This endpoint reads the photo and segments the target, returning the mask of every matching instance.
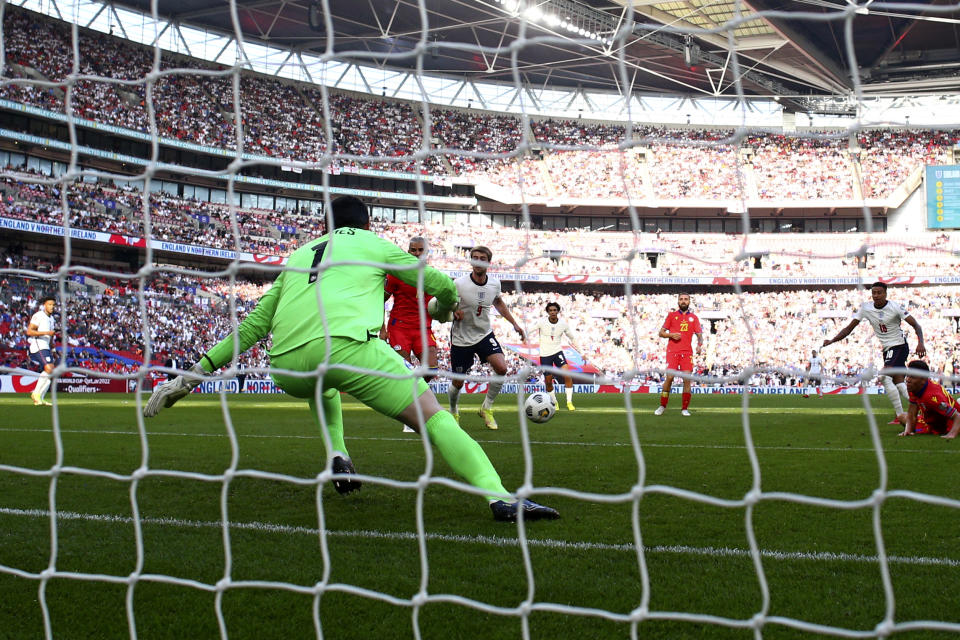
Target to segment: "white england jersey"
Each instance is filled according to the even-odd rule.
[[[40,310],[33,315],[30,320],[30,324],[36,326],[38,331],[42,332],[54,330],[54,322],[52,317],[46,314],[45,310]],[[51,336],[45,335],[36,337],[29,337],[28,341],[30,353],[36,353],[44,349],[49,350],[51,347]]]
[[[822,369],[822,359],[818,356],[814,356],[810,358],[809,367],[809,372],[812,374],[819,374]]]
[[[545,318],[539,322],[536,326],[539,335],[540,347],[540,356],[547,356],[553,355],[562,351],[562,336],[565,335],[572,341],[573,337],[569,326],[565,320],[559,318],[556,324],[551,323],[549,319]]]
[[[458,310],[463,311],[464,316],[462,321],[453,321],[451,331],[451,341],[454,346],[468,347],[477,344],[492,331],[490,315],[490,308],[494,301],[501,295],[501,285],[499,280],[488,275],[485,285],[477,285],[472,279],[470,273],[454,280],[458,290],[459,298]]]
[[[897,303],[888,300],[882,308],[877,309],[872,301],[864,302],[856,312],[854,318],[861,321],[868,320],[881,344],[884,349],[901,345],[906,342],[905,335],[901,327],[901,321],[910,316],[909,312]]]

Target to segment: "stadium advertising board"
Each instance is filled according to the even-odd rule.
[[[960,165],[927,166],[925,178],[926,185],[927,229],[951,229],[960,228]]]
[[[900,276],[871,273],[858,276],[821,277],[815,276],[786,278],[782,277],[752,276],[737,278],[711,275],[686,277],[674,276],[632,276],[505,272],[491,271],[490,273],[502,281],[514,281],[556,283],[574,285],[599,284],[734,286],[735,281],[742,286],[762,285],[785,286],[789,285],[812,286],[857,286],[880,280],[890,285],[960,284],[960,273],[928,275]],[[282,256],[242,252],[169,241],[153,240],[89,230],[70,228],[70,237],[89,241],[143,248],[149,245],[154,250],[262,264],[281,266],[286,263],[286,258]],[[0,217],[0,230],[5,229],[46,235],[65,236],[65,227],[30,221]],[[463,270],[441,270],[454,279],[470,273]],[[960,226],[960,213],[958,213],[958,226]]]
[[[127,380],[104,377],[90,377],[74,373],[67,373],[56,379],[57,393],[89,393],[108,392],[123,393],[127,391]],[[37,375],[0,375],[0,393],[29,393],[34,390],[37,380]]]

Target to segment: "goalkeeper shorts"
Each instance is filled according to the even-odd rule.
[[[411,373],[402,357],[383,341],[376,338],[362,342],[342,337],[330,337],[330,350],[328,358],[326,338],[320,337],[293,350],[271,358],[271,367],[299,372],[316,372],[318,365],[327,365],[327,370],[322,379],[323,389],[336,389],[349,394],[367,406],[391,418],[395,417],[429,388],[422,378]],[[316,376],[301,377],[275,372],[272,377],[276,384],[287,393],[295,397],[308,399],[314,397],[320,378]],[[348,366],[368,370],[361,373],[342,368]]]

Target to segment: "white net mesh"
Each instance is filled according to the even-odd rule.
[[[4,323],[16,335],[46,293],[57,299],[63,359],[54,372],[52,422],[5,423],[0,435],[0,482],[12,497],[0,506],[0,520],[11,524],[9,543],[27,550],[48,541],[46,550],[0,558],[1,589],[22,594],[25,583],[36,593],[34,621],[10,628],[50,638],[70,635],[71,611],[88,599],[113,592],[117,607],[98,609],[111,637],[152,635],[168,611],[200,609],[201,636],[267,637],[278,616],[247,591],[307,597],[301,635],[339,636],[341,620],[325,606],[402,618],[418,639],[449,631],[446,614],[475,631],[536,637],[588,622],[629,637],[774,633],[792,630],[846,637],[960,632],[952,602],[959,560],[950,545],[960,506],[954,487],[926,490],[905,480],[900,458],[927,456],[949,477],[955,455],[925,444],[900,447],[894,457],[867,394],[842,419],[870,440],[848,449],[802,440],[795,459],[764,462],[793,444],[754,433],[779,409],[743,393],[736,414],[740,430],[719,433],[715,443],[648,439],[652,409],[628,392],[637,387],[658,389],[665,370],[658,331],[679,290],[692,288],[708,340],[691,379],[699,390],[761,388],[854,390],[870,386],[881,365],[875,339],[864,328],[825,354],[822,372],[807,373],[808,353],[835,334],[876,275],[929,286],[900,291],[925,330],[932,371],[947,388],[955,382],[956,330],[949,310],[959,298],[954,234],[914,229],[883,234],[876,215],[916,191],[923,165],[947,165],[957,138],[952,122],[930,129],[889,129],[859,116],[841,130],[787,134],[756,128],[741,83],[749,70],[736,51],[737,31],[758,18],[737,1],[717,26],[693,31],[668,24],[652,32],[727,38],[730,48],[726,81],[740,99],[738,127],[673,128],[642,123],[628,95],[625,123],[544,119],[516,64],[522,49],[570,43],[568,37],[544,36],[521,13],[517,38],[497,48],[433,39],[430,3],[421,0],[411,50],[383,56],[387,61],[415,59],[418,79],[435,48],[510,59],[520,115],[481,113],[420,102],[334,91],[325,73],[301,84],[253,74],[243,38],[249,13],[230,0],[238,62],[224,65],[163,51],[119,37],[77,27],[78,4],[51,3],[63,22],[3,2],[3,125]],[[169,373],[182,372],[247,316],[296,245],[324,233],[320,212],[343,193],[410,203],[405,219],[375,220],[377,233],[401,245],[420,234],[430,239],[432,265],[457,276],[469,271],[469,246],[491,245],[507,306],[528,333],[547,301],[561,299],[586,363],[577,392],[612,387],[626,392],[584,422],[615,419],[616,427],[579,440],[552,441],[522,418],[523,393],[500,402],[518,413],[513,432],[482,444],[511,449],[513,496],[563,504],[563,522],[592,521],[557,535],[523,522],[494,534],[476,531],[477,501],[488,493],[439,471],[426,437],[407,453],[426,462],[392,476],[376,473],[392,452],[359,464],[366,491],[415,497],[375,503],[335,501],[330,435],[285,421],[286,405],[239,404],[233,392],[271,387],[268,373],[317,378],[332,362],[306,372],[270,368],[265,342],[235,357],[172,412],[178,423],[155,428],[141,417],[145,391]],[[79,413],[62,395],[78,374],[102,379],[102,388],[132,390],[112,429]],[[834,22],[852,72],[855,103],[865,105],[852,38],[853,23],[867,8],[850,3],[821,11],[767,12],[766,17]],[[554,205],[611,207],[617,231],[536,231]],[[624,88],[634,85],[627,46],[644,22],[629,9],[614,34],[580,34],[585,51],[603,40]],[[470,389],[503,381],[505,393],[530,389],[524,340],[516,340],[504,376],[479,367],[463,376]],[[825,210],[821,234],[773,235],[783,216],[751,217],[751,211],[783,210],[783,202]],[[796,488],[784,482],[793,464],[858,468],[851,491],[819,491],[805,468]],[[888,554],[888,538],[916,513],[935,530],[917,553]],[[800,528],[804,517],[845,532],[793,551],[777,545],[776,531]],[[673,449],[717,458],[698,482],[661,483],[666,465],[686,466]],[[131,530],[123,562],[97,568],[99,536],[106,528]],[[695,207],[717,218],[716,225],[660,228],[645,211],[658,206],[670,216]],[[486,229],[451,218],[478,201],[454,183],[500,204]],[[689,591],[737,591],[724,576],[733,565],[751,586],[732,603],[702,602]],[[840,614],[798,615],[805,591],[839,600]],[[919,11],[954,19],[958,7],[868,3],[870,11]],[[324,65],[370,56],[337,46],[326,21]],[[0,370],[14,386],[27,378],[10,340]],[[283,502],[289,493],[300,511],[266,510],[275,520],[258,518],[259,502]],[[412,515],[394,529],[374,524],[391,508]],[[500,314],[492,330],[505,343],[515,341],[514,329]],[[513,582],[476,589],[501,564]],[[594,449],[624,452],[597,469],[589,460]],[[909,602],[943,597],[940,617]],[[449,371],[449,340],[440,333],[440,370]],[[191,486],[197,505],[173,504],[171,497]],[[405,449],[412,440],[378,435],[368,439]],[[371,637],[392,630],[367,621],[359,627]],[[100,635],[85,615],[77,635]],[[632,540],[602,531],[613,519]],[[521,224],[509,229],[496,219],[515,212]],[[605,486],[582,481],[589,474],[614,478]],[[428,371],[421,362],[408,373],[411,384]],[[437,511],[453,508],[455,522],[437,521]],[[620,593],[606,608],[605,581]],[[347,424],[351,444],[368,438]],[[211,597],[195,607],[184,603],[198,593]],[[367,411],[345,401],[351,420]],[[677,508],[675,526],[658,521]],[[330,2],[313,9],[330,20]],[[44,236],[64,237],[56,251]],[[40,481],[46,508],[35,505]],[[275,420],[261,432],[249,423]],[[353,186],[335,178],[356,174]]]

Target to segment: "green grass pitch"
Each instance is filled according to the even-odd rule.
[[[499,431],[487,431],[475,411],[481,397],[464,397],[462,426],[481,443],[511,490],[528,480],[537,488],[563,489],[534,497],[562,511],[561,521],[527,523],[527,564],[517,525],[494,522],[483,499],[438,482],[427,485],[419,505],[416,484],[426,463],[421,439],[345,397],[346,439],[359,473],[371,476],[358,494],[342,496],[315,481],[325,464],[323,440],[311,424],[305,405],[282,396],[231,396],[226,399],[236,438],[229,437],[220,396],[192,396],[147,422],[140,438],[133,395],[59,396],[56,410],[32,407],[26,395],[0,399],[0,638],[44,638],[44,605],[54,638],[221,638],[222,629],[229,638],[315,638],[349,638],[631,638],[631,614],[645,617],[635,631],[639,638],[754,638],[750,620],[765,610],[764,638],[812,637],[810,630],[790,621],[834,627],[842,633],[871,635],[888,610],[873,524],[878,515],[889,563],[895,623],[934,620],[947,625],[897,633],[896,638],[960,637],[960,444],[933,437],[898,438],[886,399],[872,396],[882,454],[876,450],[861,397],[754,396],[748,414],[763,498],[750,509],[741,503],[755,483],[738,396],[693,396],[693,418],[680,417],[678,395],[663,418],[653,416],[656,396],[632,395],[637,443],[632,438],[622,395],[577,396],[575,414],[562,409],[548,425],[529,425],[529,470],[513,395],[498,401]],[[887,491],[913,491],[954,501],[942,505],[891,495],[875,510],[870,501],[885,480]],[[847,509],[800,503],[767,494],[781,492],[839,501]],[[768,600],[749,552],[748,521],[757,539]],[[436,456],[434,475],[450,478],[449,468]],[[646,549],[640,554],[635,543],[635,517]],[[232,464],[239,472],[227,483],[220,477]],[[52,498],[59,516],[52,528],[49,513]],[[422,508],[424,537],[418,538],[418,508]],[[50,471],[60,456],[63,468],[54,480]],[[528,601],[533,608],[526,620],[519,614]]]

